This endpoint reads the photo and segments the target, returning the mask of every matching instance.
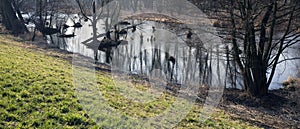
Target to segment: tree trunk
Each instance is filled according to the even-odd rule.
[[[13,9],[12,4],[10,0],[0,0],[0,8],[2,12],[3,22],[4,26],[9,30],[15,35],[21,34],[27,32],[27,29],[25,25],[20,21],[16,15],[15,11]]]
[[[16,12],[19,19],[24,25],[25,23],[25,22],[20,10],[18,4],[17,6],[16,1],[13,0],[12,3],[13,6],[15,11]]]
[[[233,70],[234,74],[241,74],[244,86],[246,92],[254,97],[260,97],[266,95],[275,73],[278,64],[284,50],[298,43],[299,31],[299,10],[300,12],[299,0],[282,1],[274,0],[267,1],[251,0],[243,0],[239,1],[233,0],[224,1],[220,0],[210,1],[208,5],[208,1],[199,2],[204,10],[205,8],[212,19],[216,18],[219,21],[225,23],[225,26],[220,26],[225,33],[220,35],[231,39],[232,54],[232,58],[236,66],[237,70]],[[236,81],[238,79],[231,78],[232,82]],[[231,68],[228,64],[227,68]]]
[[[246,71],[252,73],[247,73],[243,76],[246,76],[247,78],[244,77],[244,83],[247,91],[249,95],[257,97],[260,97],[266,95],[268,93],[268,89],[269,85],[267,83],[266,70],[263,70],[258,64],[256,65],[252,67],[254,68],[249,68],[251,69]],[[250,74],[250,78],[249,76]]]

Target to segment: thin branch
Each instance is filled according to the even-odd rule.
[[[283,63],[283,62],[291,60],[300,60],[300,57],[296,57],[292,58],[288,58],[280,61],[279,60],[277,64]]]

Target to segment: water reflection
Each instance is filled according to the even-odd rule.
[[[61,49],[76,53],[79,53],[87,57],[98,60],[99,63],[104,63],[109,64],[121,71],[131,74],[136,74],[144,76],[155,76],[165,80],[169,83],[182,85],[189,84],[193,84],[197,85],[202,84],[208,85],[229,84],[231,79],[226,79],[226,71],[226,55],[220,53],[225,47],[219,44],[209,48],[212,44],[203,43],[201,40],[191,40],[191,30],[183,30],[187,33],[179,32],[175,32],[173,28],[166,24],[154,22],[137,20],[131,20],[126,22],[120,22],[118,26],[114,26],[114,28],[117,32],[106,29],[106,20],[98,20],[97,33],[96,37],[92,37],[94,30],[90,23],[83,23],[81,28],[70,27],[66,29],[65,34],[76,34],[76,36],[71,38],[62,38],[57,35],[49,36],[48,43]],[[299,68],[299,63],[296,61],[289,61],[288,66],[284,64],[280,64],[273,82],[270,88],[271,89],[281,88],[280,83],[288,76],[295,74],[293,72]],[[233,86],[239,88],[243,84]],[[295,55],[290,55],[287,53],[289,57],[294,57]],[[294,53],[297,57],[297,52],[293,52]],[[293,51],[293,49],[289,49],[288,51]],[[108,43],[103,43],[107,41]],[[107,44],[110,46],[105,46]]]
[[[213,83],[212,76],[215,75],[215,78],[220,78],[220,73],[213,73],[212,62],[216,65],[217,60],[209,59],[208,57],[216,56],[204,49],[203,46],[194,48],[195,47],[188,46],[186,42],[188,39],[181,37],[173,33],[167,29],[159,29],[168,27],[163,24],[152,22],[146,22],[145,24],[141,25],[139,30],[135,31],[138,34],[132,33],[128,35],[129,39],[129,44],[120,46],[114,50],[113,57],[113,61],[112,67],[113,66],[123,71],[127,71],[134,74],[138,74],[148,76],[163,77],[160,79],[164,79],[168,82],[174,84],[179,84],[183,85],[187,84],[191,85],[192,84],[196,85],[203,84],[211,85]],[[154,28],[156,28],[154,32]]]
[[[208,48],[204,47],[203,43],[199,40],[197,45],[192,45],[191,36],[186,36],[185,32],[181,35],[174,32],[174,28],[170,28],[168,25],[161,23],[147,21],[133,20],[128,22],[127,24],[131,24],[130,27],[122,24],[114,27],[120,30],[124,30],[127,32],[117,35],[111,31],[106,32],[105,21],[100,19],[98,22],[97,37],[90,38],[93,33],[93,29],[89,24],[85,24],[80,28],[67,28],[66,34],[74,33],[77,35],[72,38],[61,38],[57,36],[50,36],[49,44],[50,43],[57,46],[61,49],[84,55],[93,59],[97,59],[99,63],[109,63],[113,67],[118,68],[118,70],[132,74],[137,74],[147,76],[153,76],[162,77],[170,83],[183,85],[186,84],[205,84],[210,85],[214,82],[220,82],[221,78],[225,77],[219,76],[225,71],[220,71],[219,68],[224,69],[222,65],[217,65],[218,62],[216,56],[217,54]],[[105,42],[110,42],[111,47],[105,46]],[[112,34],[107,38],[108,32]],[[215,66],[218,66],[218,72]],[[117,45],[111,45],[115,43]]]

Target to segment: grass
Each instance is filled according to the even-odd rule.
[[[102,128],[107,128],[111,127],[120,128],[133,128],[132,124],[142,127],[144,123],[138,123],[148,118],[157,117],[171,107],[175,109],[180,107],[181,102],[174,106],[176,99],[177,98],[167,93],[163,93],[155,95],[148,94],[144,94],[145,88],[138,87],[136,88],[127,88],[130,83],[123,81],[114,82],[109,73],[99,72],[94,73],[91,69],[75,66],[76,73],[81,77],[74,79],[72,65],[69,61],[62,58],[50,56],[44,52],[34,49],[26,48],[24,44],[16,41],[9,36],[0,35],[0,128]],[[218,110],[208,119],[201,123],[198,121],[201,113],[201,106],[195,105],[188,111],[188,115],[174,128],[257,128],[246,122],[231,119],[229,115],[224,113],[224,111]],[[167,127],[152,123],[150,128],[162,128]],[[169,122],[166,119],[158,122]],[[178,112],[171,112],[176,116]]]

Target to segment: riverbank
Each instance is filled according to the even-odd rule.
[[[263,128],[275,128],[279,129],[286,128],[291,128],[295,129],[300,128],[300,100],[299,96],[300,92],[300,81],[293,84],[295,89],[281,89],[269,91],[269,94],[265,96],[260,99],[254,98],[248,96],[240,90],[232,89],[228,89],[224,91],[223,102],[219,105],[220,109],[225,110],[225,113],[231,114],[232,118],[243,120]]]
[[[1,72],[4,73],[1,77],[1,104],[1,126],[6,127],[76,127],[80,126],[85,127],[97,127],[93,121],[87,117],[88,115],[83,111],[81,106],[77,101],[73,88],[71,76],[71,63],[73,54],[47,45],[42,39],[35,42],[26,42],[21,39],[12,37],[7,35],[0,35],[1,49]],[[269,95],[260,100],[249,97],[240,91],[227,89],[224,93],[224,96],[218,110],[211,119],[207,120],[204,124],[199,125],[197,117],[200,112],[200,108],[195,108],[189,116],[181,122],[178,128],[191,127],[195,128],[204,127],[228,127],[243,128],[256,126],[266,128],[299,128],[299,98],[296,97],[299,95],[299,82],[293,81],[289,83],[290,88],[270,91]],[[41,71],[33,71],[27,68],[41,69]],[[59,75],[61,78],[53,78],[53,75]],[[53,62],[56,66],[51,65],[47,62]],[[44,79],[38,79],[42,74]],[[119,99],[113,99],[110,101],[116,101]],[[63,96],[68,96],[61,100]],[[32,84],[38,85],[31,87]],[[136,112],[135,110],[128,112]],[[73,120],[77,120],[74,124]],[[33,110],[42,111],[37,112]]]
[[[261,100],[249,97],[242,92],[238,90],[225,90],[223,100],[219,107],[221,112],[225,112],[226,113],[219,116],[226,116],[230,120],[225,119],[225,121],[219,121],[222,123],[229,123],[236,120],[238,121],[242,120],[247,122],[259,127],[272,128],[300,128],[299,121],[300,116],[299,115],[299,99],[298,95],[300,90],[296,87],[290,88],[270,91],[269,95],[261,99]],[[21,36],[23,38],[16,38],[6,35],[1,35],[1,41],[9,44],[13,43],[13,46],[24,48],[28,50],[40,53],[45,56],[48,57],[65,61],[64,64],[68,64],[69,66],[62,65],[63,69],[67,68],[70,74],[72,59],[73,53],[67,52],[59,49],[54,46],[50,46],[38,35],[35,42],[29,42],[26,40],[30,40],[32,36],[28,34]],[[197,123],[197,119],[193,113],[194,118],[188,118],[192,121],[186,121],[181,124],[182,126],[195,127],[200,127],[200,125],[194,123]],[[99,72],[105,72],[109,71],[109,67],[102,65],[98,65]],[[162,15],[161,20],[158,16],[153,16],[154,19],[147,19],[150,20],[156,21],[161,21],[166,17]],[[178,24],[175,20],[169,19],[166,21],[173,21],[172,23],[168,23],[167,25],[177,24],[174,27],[170,27],[176,29]],[[15,59],[24,58],[28,55],[21,55],[18,57],[11,57],[11,60]],[[201,127],[215,127],[215,125],[207,124],[201,125]],[[66,124],[67,118],[62,117],[60,120],[65,121],[62,123]],[[225,125],[225,127],[236,127],[236,124],[230,125]],[[240,127],[245,127],[244,122],[242,122]],[[137,111],[129,111],[131,115],[131,113]],[[103,91],[107,88],[105,85]],[[112,99],[111,101],[118,101],[117,100]],[[294,83],[295,86],[300,84]],[[216,127],[223,127],[219,125]],[[19,43],[15,43],[16,40]],[[23,69],[27,69],[24,66]],[[72,81],[68,82],[72,84]]]
[[[1,88],[0,103],[0,128],[92,128],[103,127],[115,124],[108,121],[99,122],[99,126],[95,123],[78,100],[74,87],[72,76],[72,65],[71,63],[73,54],[49,46],[44,42],[26,42],[21,39],[6,35],[0,35],[0,59],[1,69],[0,84]],[[132,105],[132,102],[127,101],[114,91],[110,84],[111,80],[106,74],[109,74],[104,71],[99,71],[99,84],[101,91],[107,94],[106,96],[109,101],[110,106],[121,111],[130,116],[143,117],[149,117],[161,112],[161,110],[166,108],[170,103],[172,96],[166,97],[162,97],[157,101],[151,103]],[[200,104],[195,104],[193,110],[178,124],[176,128],[257,128],[257,127],[241,120],[231,118],[230,114],[224,113],[224,110],[219,109],[207,120],[200,124],[199,121],[199,115],[201,111]],[[99,118],[111,118],[106,114],[102,114]],[[81,69],[87,69],[83,67]]]
[[[287,80],[283,82],[273,82],[280,85],[279,87],[271,86],[271,89],[276,89],[269,91],[269,94],[259,99],[257,98],[253,98],[245,94],[243,91],[235,89],[225,89],[222,103],[219,105],[220,109],[225,110],[225,112],[232,115],[232,118],[248,121],[248,122],[264,128],[276,128],[280,129],[285,128],[300,128],[300,97],[298,97],[300,94],[300,76],[293,78],[287,77],[291,75],[285,73],[280,70],[292,71],[292,74],[296,74],[300,75],[300,69],[294,70],[294,68],[289,69],[290,65],[278,65],[277,67],[283,74],[281,78],[286,78]],[[152,16],[149,13],[147,17],[145,14],[145,18],[138,16],[138,18],[143,19],[159,22],[165,22],[164,18],[168,18],[165,16]],[[174,30],[184,30],[180,26],[180,22],[176,21],[177,20],[168,19],[169,22],[165,24],[168,25]],[[277,89],[283,84],[285,88]],[[298,48],[294,49],[297,50]]]

